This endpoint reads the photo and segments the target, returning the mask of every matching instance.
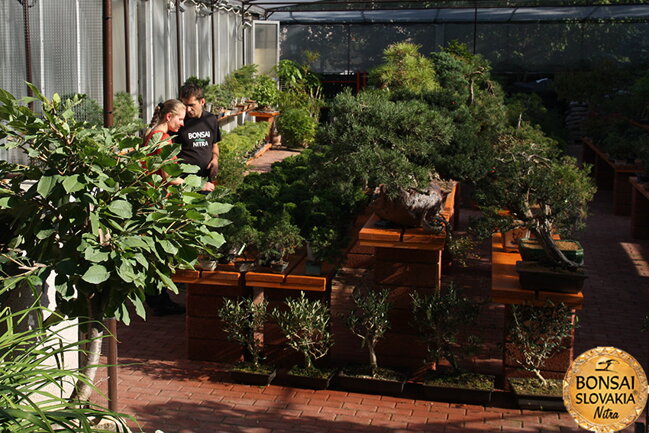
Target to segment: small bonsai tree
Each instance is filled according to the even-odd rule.
[[[311,229],[308,240],[307,249],[307,259],[317,263],[335,258],[336,254],[339,253],[337,246],[337,240],[338,236],[336,232],[333,228],[320,226],[316,226]]]
[[[314,370],[314,361],[325,356],[333,343],[332,335],[329,329],[330,316],[329,307],[319,300],[311,301],[306,298],[302,291],[300,297],[286,300],[288,311],[273,310],[272,317],[277,323],[288,341],[288,346],[302,354],[304,361],[304,367],[307,371]]]
[[[259,370],[261,364],[262,358],[263,341],[258,336],[263,330],[263,326],[267,316],[267,308],[268,302],[265,300],[259,303],[255,303],[252,299],[246,298],[235,301],[235,300],[225,298],[223,307],[219,310],[218,314],[224,325],[224,330],[227,334],[229,340],[235,341],[245,348],[250,355],[252,366],[255,370]]]
[[[361,294],[359,290],[354,290],[353,297],[355,307],[351,312],[347,320],[347,324],[351,331],[361,339],[361,347],[366,347],[368,351],[369,361],[372,377],[377,377],[379,370],[375,348],[378,342],[390,328],[389,312],[391,308],[391,304],[388,300],[389,292],[386,288],[378,291],[374,290],[369,290]]]
[[[550,300],[546,306],[512,305],[512,321],[509,331],[512,345],[516,350],[512,354],[518,364],[525,370],[532,373],[545,385],[548,381],[541,375],[541,368],[549,358],[567,347],[564,343],[566,339],[570,337],[573,330],[577,325],[577,317],[573,315],[570,309],[562,303],[555,306]]]
[[[594,195],[595,189],[588,175],[588,167],[582,168],[578,167],[574,158],[560,155],[553,141],[544,137],[535,129],[527,127],[501,137],[493,175],[481,190],[481,203],[488,205],[485,214],[494,219],[502,230],[504,219],[509,221],[509,228],[521,224],[530,230],[539,241],[552,264],[570,269],[577,269],[579,265],[566,258],[557,246],[552,234],[557,231],[563,236],[583,227],[587,211],[587,205]],[[506,209],[511,212],[505,216],[496,214],[499,209]]]
[[[308,112],[301,108],[290,108],[278,117],[277,124],[278,131],[282,136],[282,142],[289,148],[307,147],[313,143],[315,138],[317,126],[317,120],[310,116]]]
[[[474,352],[477,342],[477,337],[473,336],[466,337],[466,341],[460,342],[458,336],[463,328],[474,323],[477,319],[479,312],[479,304],[475,301],[460,295],[455,287],[451,286],[444,290],[422,295],[415,292],[411,293],[414,322],[420,333],[420,337],[426,345],[428,356],[427,361],[436,363],[443,359],[447,360],[455,371],[459,370],[459,358],[470,355]]]
[[[114,117],[114,124],[116,127],[123,128],[128,133],[136,133],[145,129],[147,125],[139,116],[139,108],[132,96],[126,92],[119,92],[115,94],[114,101],[114,107],[113,111]]]
[[[271,109],[277,105],[279,98],[279,92],[276,81],[268,75],[262,74],[257,77],[253,86],[251,96],[257,103],[261,109]]]
[[[385,63],[370,72],[370,81],[380,88],[388,88],[391,90],[407,90],[416,93],[420,93],[437,89],[439,87],[432,61],[419,53],[420,46],[409,42],[398,42],[387,47],[384,51],[384,57]]]
[[[274,222],[262,238],[260,244],[260,255],[264,261],[281,263],[286,262],[287,256],[294,253],[297,248],[301,246],[304,241],[300,234],[299,228],[290,222],[290,216],[286,213],[282,213],[278,219],[273,220]]]

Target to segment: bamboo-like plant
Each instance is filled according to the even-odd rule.
[[[41,307],[36,303],[30,307],[14,311],[9,307],[0,308],[0,430],[4,433],[50,433],[61,432],[76,433],[107,432],[106,428],[97,424],[103,419],[108,419],[117,424],[121,431],[127,431],[123,418],[129,416],[112,412],[96,404],[86,400],[68,400],[70,390],[77,382],[84,382],[93,390],[92,380],[79,368],[65,367],[64,358],[86,352],[81,348],[91,340],[71,341],[61,335],[70,327],[76,328],[76,323],[63,327],[53,328],[47,325],[43,318],[58,314]],[[6,289],[0,288],[0,300],[6,293]]]
[[[259,303],[255,303],[253,299],[247,298],[239,300],[225,299],[223,307],[219,310],[218,314],[223,322],[224,330],[228,335],[228,340],[234,340],[245,348],[251,356],[253,368],[257,370],[261,366],[262,356],[263,342],[258,336],[263,330],[263,326],[267,316],[267,308],[268,302],[265,300]]]
[[[354,291],[353,296],[355,307],[351,312],[347,320],[347,324],[351,331],[361,339],[361,346],[367,348],[369,357],[369,361],[372,377],[377,377],[379,367],[378,366],[376,351],[376,346],[379,341],[390,328],[389,313],[392,305],[388,300],[389,290],[383,289],[384,290],[374,291],[370,290],[363,294],[358,291]]]
[[[330,316],[329,307],[319,300],[311,301],[307,299],[302,291],[299,298],[293,298],[286,301],[288,311],[273,310],[271,317],[277,322],[288,342],[289,347],[302,354],[304,361],[304,369],[309,370],[314,370],[314,361],[324,357],[333,344],[332,334],[329,329]]]
[[[511,342],[517,351],[512,354],[517,362],[523,369],[532,373],[545,385],[547,381],[541,373],[541,368],[549,358],[567,347],[564,343],[566,339],[570,337],[573,329],[577,326],[577,317],[573,315],[571,310],[562,303],[555,305],[550,301],[544,306],[512,305],[512,321],[509,331]]]

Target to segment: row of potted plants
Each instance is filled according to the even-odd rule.
[[[367,365],[346,365],[341,368],[323,367],[317,361],[324,358],[336,339],[329,329],[330,313],[325,303],[319,300],[310,300],[301,293],[299,297],[287,299],[285,307],[268,312],[268,301],[256,302],[249,298],[237,299],[226,299],[218,313],[223,322],[228,338],[240,344],[245,350],[247,361],[233,366],[231,372],[236,381],[258,385],[269,385],[277,373],[277,367],[264,364],[264,343],[262,337],[265,323],[270,319],[278,324],[290,348],[302,355],[303,364],[289,369],[287,373],[289,381],[294,385],[321,389],[327,387],[337,371],[336,385],[350,391],[396,395],[401,393],[409,376],[408,372],[379,365],[376,346],[391,326],[390,315],[392,304],[389,300],[390,293],[387,289],[362,291],[357,289],[353,295],[354,306],[347,319],[347,324],[352,333],[359,338],[361,346],[367,349],[368,361]],[[465,370],[461,366],[463,361],[476,353],[479,342],[475,336],[465,335],[468,328],[475,323],[482,303],[466,297],[450,286],[443,291],[424,294],[412,293],[412,320],[427,351],[426,365],[431,367],[422,384],[424,394],[432,400],[484,404],[489,403],[494,387],[494,377]],[[517,361],[523,369],[534,374],[535,379],[526,383],[519,379],[512,382],[517,393],[539,391],[545,394],[555,390],[556,384],[542,376],[541,369],[546,360],[564,348],[565,340],[576,325],[571,319],[570,311],[562,305],[549,305],[542,307],[514,307],[508,348],[516,354]],[[447,368],[440,365],[442,359],[448,363]]]

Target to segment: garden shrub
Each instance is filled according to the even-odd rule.
[[[303,147],[307,147],[314,141],[317,127],[317,121],[310,116],[308,112],[303,109],[297,108],[293,108],[281,113],[277,122],[277,128],[282,137],[282,143],[289,148]]]

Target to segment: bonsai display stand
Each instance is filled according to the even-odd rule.
[[[430,287],[439,288],[441,284],[442,253],[446,240],[446,233],[434,234],[426,232],[423,228],[387,228],[381,227],[380,219],[373,213],[358,234],[360,246],[374,247],[376,256],[375,279],[376,284],[422,287]],[[455,213],[457,182],[455,182],[451,191],[446,198],[444,206],[440,214],[446,221],[451,222]]]
[[[646,185],[638,182],[637,178],[633,177],[629,179],[632,189],[631,223],[631,234],[633,238],[640,239],[649,239],[649,190]]]
[[[613,190],[614,215],[628,216],[631,212],[631,186],[628,179],[641,169],[637,164],[624,164],[613,161],[607,154],[603,152],[588,138],[582,138],[583,148],[583,162],[593,164],[593,173],[598,189],[607,190]]]
[[[571,308],[574,320],[574,312],[582,308],[584,299],[583,293],[565,293],[540,290],[531,291],[521,289],[517,273],[515,269],[517,261],[522,259],[517,251],[507,252],[503,249],[501,234],[497,233],[492,236],[492,272],[491,293],[492,303],[505,304],[503,364],[503,384],[507,384],[507,377],[520,376],[519,366],[511,352],[510,340],[508,330],[512,321],[511,305],[524,305],[545,306],[548,300],[556,304],[562,303]],[[568,348],[547,360],[542,370],[544,377],[553,378],[561,378],[567,370],[573,358],[574,338],[574,328],[571,337],[564,343]]]
[[[203,271],[183,270],[176,272],[172,280],[177,283],[186,283],[186,334],[188,359],[204,361],[231,362],[237,362],[243,360],[243,351],[241,345],[228,341],[223,329],[222,323],[218,315],[218,311],[222,306],[225,298],[235,298],[249,295],[249,290],[243,283],[242,274],[235,272],[232,265],[219,265],[216,271]]]

